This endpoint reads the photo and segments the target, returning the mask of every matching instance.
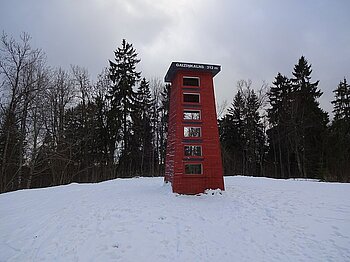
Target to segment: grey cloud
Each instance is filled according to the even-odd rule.
[[[33,35],[33,45],[44,49],[51,65],[67,67],[71,64],[77,64],[88,68],[92,77],[96,76],[113,56],[113,52],[123,38],[134,44],[142,60],[139,67],[146,77],[163,77],[171,61],[178,60],[197,62],[217,63],[222,65],[222,71],[215,79],[218,100],[228,99],[230,102],[234,94],[235,84],[238,80],[250,78],[257,87],[264,81],[271,83],[278,72],[291,76],[294,65],[301,55],[305,55],[313,67],[313,80],[320,80],[320,86],[325,94],[321,100],[322,108],[331,111],[332,91],[344,76],[349,78],[350,50],[349,46],[350,36],[348,32],[350,3],[346,0],[330,1],[325,0],[315,1],[306,0],[286,1],[269,0],[263,1],[255,0],[239,1],[181,0],[175,1],[161,0],[157,1],[145,0],[77,0],[73,1],[65,0],[58,1],[36,0],[13,0],[2,3],[0,14],[0,29],[16,37],[23,30]]]

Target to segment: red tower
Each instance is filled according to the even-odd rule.
[[[193,194],[202,193],[207,189],[219,189],[224,190],[223,173],[216,112],[214,92],[213,78],[220,70],[220,66],[216,65],[199,64],[178,62],[172,62],[165,77],[165,82],[171,82],[170,108],[169,115],[168,135],[166,159],[165,174],[165,181],[172,183],[173,192],[184,194]]]

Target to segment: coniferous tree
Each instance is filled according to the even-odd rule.
[[[98,157],[100,163],[101,171],[101,180],[111,179],[114,175],[115,164],[114,161],[115,149],[115,145],[117,138],[117,134],[112,131],[116,130],[116,126],[113,120],[112,114],[109,109],[109,105],[107,97],[107,91],[110,85],[109,73],[107,69],[105,69],[99,74],[97,82],[95,85],[96,90],[93,96],[93,102],[95,106],[95,131],[94,142],[96,146],[96,153]]]
[[[149,87],[149,84],[144,77],[140,83],[139,87],[136,94],[135,106],[132,112],[131,116],[133,121],[131,146],[132,158],[134,163],[134,167],[136,167],[135,172],[140,175],[150,176],[150,173],[153,159],[152,158],[154,148],[152,143],[153,133],[151,114],[152,104],[153,101]]]
[[[140,73],[136,71],[136,64],[140,61],[137,57],[137,53],[131,44],[127,43],[125,39],[122,40],[122,46],[117,48],[115,52],[115,62],[109,61],[110,65],[110,72],[111,86],[108,92],[108,98],[110,99],[111,109],[109,113],[110,121],[114,121],[114,130],[111,130],[112,133],[118,134],[117,138],[115,142],[117,143],[121,142],[120,147],[117,149],[119,157],[119,171],[124,175],[132,175],[130,170],[131,166],[129,162],[130,152],[129,146],[131,138],[130,130],[131,126],[131,115],[135,102],[135,93],[133,90],[140,77]]]
[[[245,174],[243,162],[244,162],[244,142],[245,138],[244,133],[244,118],[245,102],[243,98],[242,91],[238,89],[238,91],[234,98],[231,106],[228,110],[228,113],[219,121],[220,137],[222,147],[223,155],[224,168],[225,173]]]
[[[159,155],[160,161],[159,159],[160,169],[160,174],[164,174],[165,170],[165,166],[166,150],[167,144],[168,122],[169,116],[170,98],[171,84],[166,84],[161,92],[160,105],[158,110],[160,119],[159,138]]]
[[[260,107],[259,99],[254,90],[247,89],[246,96],[245,128],[245,163],[244,161],[246,173],[249,175],[263,175],[263,163],[265,155],[265,136],[262,123],[261,118],[259,111]]]
[[[328,115],[320,108],[317,99],[323,94],[318,88],[319,81],[311,83],[311,65],[309,65],[307,60],[302,56],[294,67],[293,78],[291,78],[293,96],[292,97],[291,119],[294,130],[292,134],[292,149],[296,160],[299,176],[307,178],[316,178],[321,176],[321,170],[324,166],[323,152],[324,146],[324,137],[326,130],[326,126],[328,122]]]
[[[246,175],[252,175],[257,176],[262,174],[263,170],[263,165],[265,141],[265,136],[259,111],[261,108],[261,104],[254,90],[251,89],[251,82],[241,81],[238,83],[239,89],[233,100],[232,106],[228,109],[228,113],[219,121],[220,137],[222,148],[225,173],[230,173]]]
[[[270,107],[267,111],[270,128],[267,132],[270,146],[270,156],[273,160],[274,170],[274,177],[279,178],[287,178],[291,176],[290,161],[290,146],[288,138],[291,132],[291,107],[292,89],[289,78],[278,73],[273,84],[268,93],[268,96]]]
[[[350,120],[350,86],[347,82],[346,78],[344,78],[343,83],[341,80],[337,88],[333,91],[335,94],[335,98],[336,99],[331,102],[332,103],[334,107],[333,111],[335,120],[342,119]]]
[[[306,59],[302,56],[294,67],[293,78],[289,79],[281,74],[277,75],[274,85],[269,91],[270,108],[268,111],[268,115],[271,127],[268,131],[270,148],[270,157],[274,163],[275,177],[303,177],[318,178],[322,177],[325,167],[324,151],[325,145],[326,127],[328,120],[327,114],[320,108],[317,99],[323,94],[318,88],[319,81],[311,82],[311,76],[312,70]]]
[[[338,86],[334,91],[335,95],[335,98],[332,102],[334,109],[334,118],[332,123],[329,129],[329,133],[327,147],[327,162],[329,170],[329,176],[325,179],[333,181],[350,182],[350,114],[349,116],[350,108],[350,87],[347,83],[345,77],[342,83],[341,81]]]

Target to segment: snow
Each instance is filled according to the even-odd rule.
[[[294,180],[278,180],[263,178],[239,177],[225,177],[226,192],[214,190],[198,196],[191,196],[172,194],[170,185],[164,185],[161,178],[118,179],[97,184],[74,184],[43,189],[24,190],[0,195],[0,261],[246,261],[350,261],[350,184],[344,184]]]

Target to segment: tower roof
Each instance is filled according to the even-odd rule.
[[[172,62],[166,74],[165,78],[165,82],[171,82],[175,75],[177,71],[195,71],[206,72],[210,72],[213,78],[221,69],[220,65],[200,64],[196,63],[178,62]]]

